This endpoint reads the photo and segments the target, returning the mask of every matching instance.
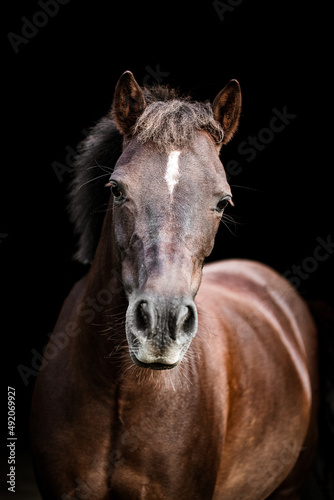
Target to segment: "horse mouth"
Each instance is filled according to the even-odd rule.
[[[149,363],[145,363],[139,360],[134,354],[130,352],[130,356],[134,364],[142,368],[149,368],[153,370],[168,370],[173,368],[179,364],[179,362],[173,363],[174,364],[169,364],[158,362]]]

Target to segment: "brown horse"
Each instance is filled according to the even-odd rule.
[[[231,260],[202,266],[210,253],[226,205],[232,202],[232,195],[219,155],[221,145],[229,142],[237,128],[241,109],[241,94],[238,82],[232,79],[210,105],[178,97],[174,91],[161,87],[141,90],[130,71],[123,74],[116,87],[112,114],[98,123],[81,147],[72,191],[71,212],[80,237],[78,257],[92,264],[87,276],[75,285],[62,309],[49,346],[36,383],[32,405],[31,432],[37,478],[43,499],[222,500],[299,499],[303,481],[312,461],[317,439],[317,335],[315,325],[303,300],[286,280],[265,265],[245,260]]]

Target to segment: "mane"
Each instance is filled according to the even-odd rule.
[[[78,249],[75,255],[76,259],[85,264],[92,263],[100,236],[104,217],[110,196],[110,191],[104,187],[107,182],[122,151],[123,137],[117,129],[111,113],[103,118],[91,129],[90,133],[79,145],[69,192],[69,210],[70,218],[74,226]],[[133,133],[142,142],[153,141],[161,151],[186,146],[192,139],[197,130],[206,130],[217,144],[223,139],[223,131],[220,125],[214,119],[210,103],[205,103],[193,101],[188,97],[180,97],[175,89],[160,85],[149,88],[145,86],[143,90],[147,106],[143,113],[138,119],[134,127]]]

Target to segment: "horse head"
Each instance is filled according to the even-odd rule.
[[[112,110],[114,120],[123,137],[123,151],[116,164],[109,181],[112,195],[113,227],[117,258],[128,303],[126,315],[126,334],[132,361],[137,365],[154,369],[169,369],[179,364],[197,331],[198,323],[194,299],[200,285],[204,260],[211,252],[224,209],[228,203],[232,203],[232,195],[219,154],[221,146],[229,141],[237,128],[241,107],[241,94],[238,82],[233,80],[217,95],[212,105],[173,98],[160,100],[141,89],[130,72],[125,72],[117,83]],[[165,95],[164,88],[159,91]]]

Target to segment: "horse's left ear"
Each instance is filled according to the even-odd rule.
[[[241,102],[242,102],[240,86],[238,80],[231,80],[218,94],[212,103],[212,107],[215,120],[221,124],[224,132],[223,144],[227,144],[231,139],[236,131],[239,123],[239,119],[241,111]]]
[[[112,114],[118,129],[123,135],[130,135],[132,132],[132,128],[135,124],[137,120],[144,110],[146,106],[145,99],[142,90],[136,81],[133,75],[130,71],[126,71],[121,76],[116,85],[113,102]]]

